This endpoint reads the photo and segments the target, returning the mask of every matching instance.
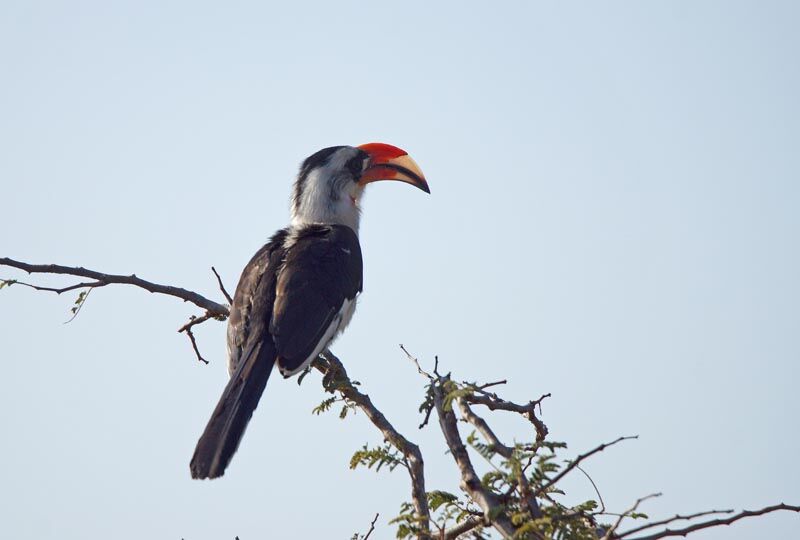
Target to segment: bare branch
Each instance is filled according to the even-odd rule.
[[[61,288],[56,288],[36,285],[12,279],[10,280],[0,280],[3,283],[7,286],[14,285],[20,285],[40,291],[53,292],[60,295],[62,293],[83,288],[95,288],[104,286],[108,284],[97,281],[89,282],[83,282]]]
[[[207,365],[210,363],[205,359],[202,356],[197,345],[195,337],[191,329],[191,327],[187,327],[185,331],[190,341],[194,351],[197,357],[198,361],[202,362]]]
[[[491,387],[501,385],[505,385],[508,381],[505,379],[501,380],[482,384],[477,387],[480,390],[484,390]]]
[[[0,258],[0,265],[12,267],[31,273],[39,273],[69,275],[97,280],[95,282],[73,285],[60,290],[62,292],[83,287],[99,287],[111,284],[126,284],[136,286],[151,292],[172,296],[194,304],[199,307],[220,317],[228,317],[229,311],[227,307],[202,296],[198,293],[177,287],[163,285],[151,282],[138,278],[135,274],[127,276],[103,273],[81,267],[70,267],[52,264],[39,265],[26,263],[7,258]],[[49,288],[27,285],[40,290],[51,290]],[[59,293],[59,289],[51,291]]]
[[[675,521],[684,520],[691,520],[700,517],[717,514],[731,514],[735,511],[732,509],[728,509],[726,510],[715,510],[700,512],[683,516],[678,514],[671,518],[667,518],[662,520],[647,523],[638,527],[628,530],[623,533],[617,535],[617,538],[623,538],[644,530],[671,523]]]
[[[420,364],[417,358],[411,355],[402,343],[399,346],[403,352],[404,352],[408,359],[412,361],[415,365],[419,373],[423,375],[430,380],[434,380],[434,377],[423,369]]]
[[[604,443],[585,453],[581,454],[559,473],[548,482],[542,484],[539,488],[536,493],[537,496],[546,491],[579,465],[584,460],[599,452],[624,440],[638,439],[638,435],[633,436],[622,436],[613,441],[608,443]]]
[[[233,300],[232,298],[225,288],[223,283],[221,277],[214,267],[212,265],[211,269],[217,279],[219,287],[223,295],[227,300],[229,305],[233,305]]]
[[[418,446],[407,439],[397,431],[394,427],[374,405],[369,396],[361,392],[352,384],[342,363],[330,350],[326,349],[313,364],[315,368],[323,374],[323,384],[329,392],[337,391],[346,399],[356,404],[383,435],[384,439],[396,447],[404,456],[408,463],[408,469],[412,484],[412,500],[422,531],[422,538],[430,538],[430,513],[425,489],[424,466],[423,458]]]
[[[790,505],[783,503],[766,507],[759,510],[751,511],[746,510],[728,518],[720,518],[694,524],[681,529],[670,530],[669,528],[651,535],[633,538],[630,540],[655,540],[668,537],[679,536],[685,536],[696,531],[716,526],[729,525],[741,519],[749,517],[758,516],[781,510],[800,512],[800,506]]]
[[[494,493],[485,489],[475,471],[463,442],[458,431],[457,420],[452,408],[445,407],[443,385],[450,380],[445,377],[440,377],[433,387],[434,401],[441,429],[444,435],[448,448],[460,471],[461,477],[460,486],[483,511],[485,519],[493,525],[501,534],[505,538],[512,538],[515,533],[515,528],[508,516],[500,510],[500,501]]]

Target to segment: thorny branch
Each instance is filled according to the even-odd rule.
[[[366,415],[373,424],[382,434],[385,440],[390,443],[402,453],[406,461],[412,484],[412,501],[423,532],[421,538],[430,538],[429,531],[430,512],[425,487],[424,464],[421,452],[418,446],[407,439],[397,431],[394,427],[374,405],[368,395],[361,392],[352,384],[342,363],[331,351],[326,349],[314,363],[314,367],[323,374],[323,384],[326,390],[332,393],[337,391],[347,400],[357,405]]]
[[[534,520],[542,518],[542,510],[537,499],[551,502],[550,492],[565,475],[577,468],[582,461],[608,447],[634,437],[621,437],[578,456],[551,478],[542,480],[535,488],[525,473],[548,433],[546,425],[536,416],[536,409],[549,394],[523,405],[504,400],[486,389],[507,383],[503,380],[484,384],[456,383],[438,372],[438,357],[432,374],[423,369],[417,359],[401,346],[418,371],[429,380],[431,401],[421,428],[435,409],[448,448],[460,471],[462,489],[482,510],[482,515],[473,511],[466,512],[455,525],[446,528],[437,524],[439,540],[453,540],[471,532],[477,537],[482,537],[481,528],[494,527],[506,538],[546,537],[533,529],[523,534],[506,513],[506,500],[517,490],[520,504]],[[525,450],[532,450],[527,463],[515,476],[506,493],[496,493],[482,483],[475,470],[459,433],[453,403],[457,404],[463,420],[471,424],[483,437],[491,450],[509,460],[514,457],[516,448],[503,444],[485,420],[473,411],[471,405],[482,405],[492,411],[501,410],[520,414],[532,423],[536,430],[536,443]],[[323,386],[330,393],[338,392],[342,399],[360,408],[390,444],[403,454],[404,464],[410,475],[412,486],[412,501],[418,528],[417,539],[433,540],[428,494],[425,490],[424,463],[419,447],[401,435],[374,405],[368,395],[358,390],[348,377],[342,362],[327,349],[320,356],[313,366],[323,374]],[[203,315],[193,317],[177,331],[187,334],[198,360],[208,363],[200,354],[192,331],[193,327],[210,319],[225,320],[229,314],[228,306],[213,301],[193,291],[143,280],[135,275],[106,274],[81,267],[71,267],[51,264],[41,265],[25,263],[8,258],[0,258],[0,265],[19,269],[31,273],[70,275],[91,280],[59,288],[31,284],[12,279],[0,281],[0,286],[17,284],[37,290],[59,294],[80,289],[90,290],[112,284],[132,285],[154,293],[169,295],[191,303],[205,311]],[[675,522],[716,514],[731,514],[732,510],[702,512],[653,521],[620,533],[616,532],[625,518],[634,516],[640,504],[655,494],[637,500],[633,507],[620,515],[614,524],[597,535],[606,540],[656,540],[667,537],[684,536],[703,529],[730,524],[747,517],[758,516],[781,510],[800,512],[800,506],[781,504],[697,523],[678,529],[665,529],[648,535],[633,537],[638,533]],[[578,508],[552,517],[553,522],[588,515]],[[228,302],[233,303],[216,270],[211,267],[220,289]],[[367,540],[375,529],[378,514],[361,540]],[[447,395],[454,386],[457,390],[453,396]],[[83,303],[75,302],[79,309]]]

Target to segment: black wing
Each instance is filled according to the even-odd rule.
[[[277,360],[284,372],[291,372],[302,366],[319,348],[327,330],[339,315],[346,300],[353,300],[362,287],[362,262],[360,248],[356,234],[346,226],[312,225],[290,235],[286,230],[280,231],[255,255],[244,269],[235,294],[228,325],[229,370],[231,377],[207,426],[197,445],[191,464],[193,478],[213,478],[222,476],[234,453],[264,390],[274,364]]]
[[[231,377],[196,447],[190,466],[192,478],[213,478],[222,476],[238,446],[243,434],[264,390],[276,358],[276,348],[268,332],[268,324],[272,315],[277,277],[285,255],[283,244],[288,232],[281,230],[257,252],[244,269],[236,290],[228,324],[229,370]]]
[[[353,301],[362,288],[362,257],[358,238],[350,227],[338,225],[314,225],[303,228],[291,238],[285,261],[277,280],[275,302],[269,329],[277,349],[279,366],[284,374],[292,374],[305,365],[325,347],[333,336],[329,332],[332,324],[338,325],[346,301]],[[328,339],[321,343],[326,334]]]

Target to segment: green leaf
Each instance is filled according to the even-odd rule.
[[[369,448],[366,443],[361,450],[356,451],[351,458],[350,463],[350,469],[356,469],[359,465],[365,466],[369,469],[375,467],[376,473],[385,465],[391,472],[399,465],[403,464],[403,459],[401,454],[389,443],[385,443],[382,447]]]
[[[317,406],[311,412],[316,415],[319,415],[330,410],[331,406],[339,399],[336,397],[332,397],[324,400]]]
[[[436,490],[426,493],[429,505],[431,511],[436,511],[441,506],[445,504],[451,504],[459,499],[457,496],[445,491]]]

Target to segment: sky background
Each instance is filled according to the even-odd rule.
[[[434,355],[461,380],[508,380],[505,396],[523,401],[552,391],[543,411],[553,439],[569,442],[568,458],[620,435],[641,435],[585,463],[610,509],[624,510],[638,497],[660,490],[665,495],[643,507],[653,518],[715,508],[756,508],[777,502],[800,503],[800,281],[800,40],[798,3],[722,1],[435,3],[7,2],[0,3],[0,255],[32,262],[77,265],[182,286],[221,300],[210,266],[215,265],[231,291],[244,264],[273,231],[286,225],[290,185],[303,158],[324,146],[382,141],[406,148],[423,169],[432,188],[430,196],[398,183],[371,184],[366,197],[361,236],[365,267],[364,290],[353,324],[333,348],[395,426],[423,448],[429,488],[457,491],[457,471],[436,428],[416,429],[424,382],[397,348],[401,342],[430,367]],[[324,396],[316,374],[301,386],[274,376],[227,475],[216,482],[191,481],[187,463],[225,381],[224,323],[205,323],[195,333],[210,366],[197,363],[187,339],[175,330],[199,310],[179,301],[122,286],[95,290],[77,320],[64,326],[75,295],[58,296],[16,287],[0,291],[0,463],[0,537],[22,539],[169,539],[348,538],[381,512],[375,539],[394,537],[387,523],[410,493],[406,474],[347,470],[352,451],[381,439],[362,414],[346,422],[310,411]],[[701,539],[795,538],[800,534],[800,517],[785,512],[692,536]],[[531,438],[530,426],[514,418],[494,418],[506,440]],[[574,504],[595,495],[579,472],[564,484]],[[35,276],[36,283],[72,283]],[[0,268],[0,278],[24,277]]]

